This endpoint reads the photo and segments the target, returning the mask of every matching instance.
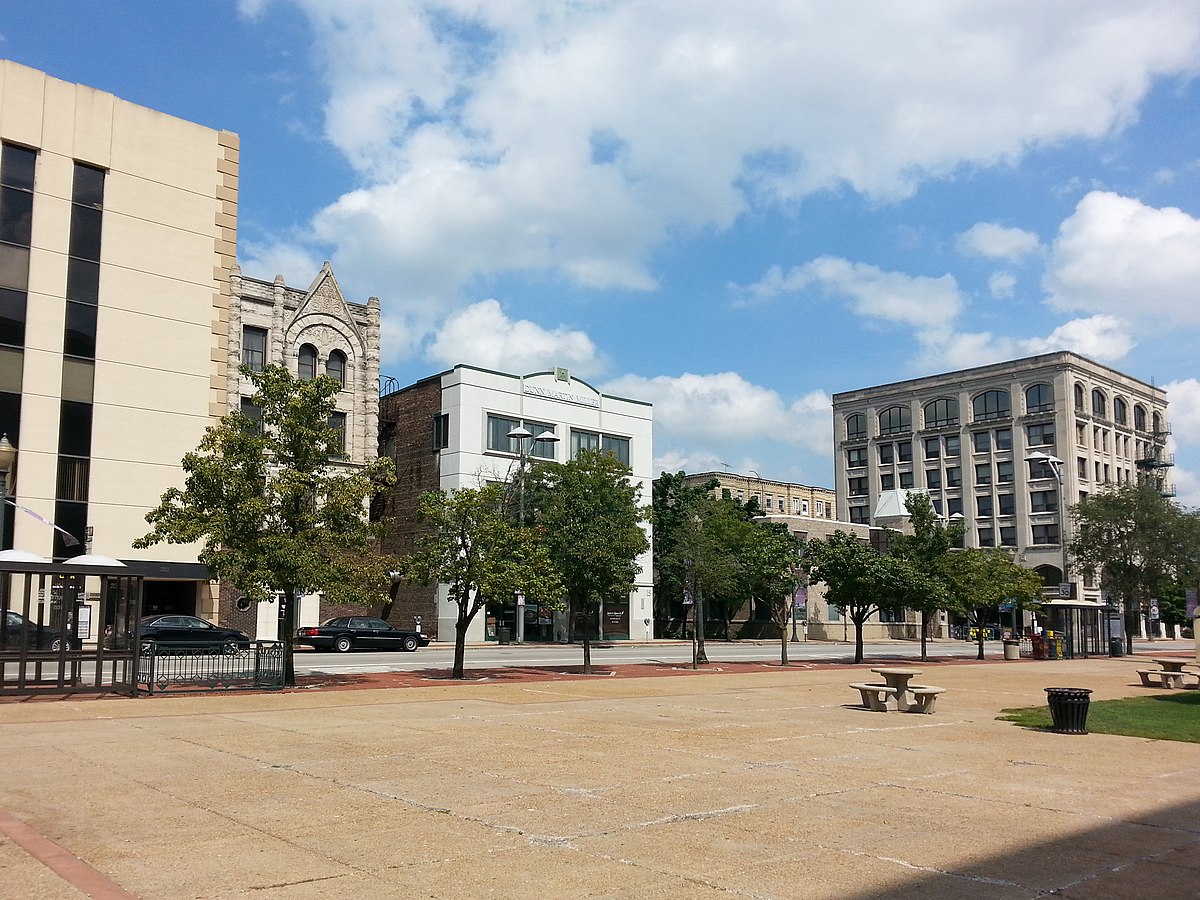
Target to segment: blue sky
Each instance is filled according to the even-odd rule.
[[[655,402],[657,469],[757,471],[766,477],[832,486],[831,393],[1057,349],[1070,349],[1168,389],[1180,501],[1200,506],[1200,297],[1200,2],[1169,0],[842,2],[723,2],[302,0],[178,3],[8,0],[0,24],[0,55],[150,107],[241,135],[239,257],[245,274],[305,286],[327,258],[351,300],[379,295],[384,309],[384,373],[405,384],[459,362],[519,373],[563,365],[607,391]]]

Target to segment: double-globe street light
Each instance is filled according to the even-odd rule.
[[[525,523],[525,472],[528,456],[534,444],[540,443],[553,444],[559,440],[558,436],[548,429],[536,436],[529,430],[519,425],[507,433],[508,439],[516,441],[519,458],[518,476],[519,520],[523,528]],[[523,590],[517,590],[516,595],[516,643],[521,644],[524,638],[524,628],[525,596]]]

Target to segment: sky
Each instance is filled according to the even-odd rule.
[[[1064,348],[1167,389],[1179,502],[1200,507],[1200,31],[1200,0],[929,0],[884,4],[862,0],[440,0],[207,0],[200,2],[6,0],[0,8],[0,55],[161,111],[241,135],[238,262],[249,276],[307,286],[327,258],[349,300],[380,297],[384,319],[382,372],[401,386],[460,363],[520,374],[563,366],[607,393],[654,402],[656,471],[731,471],[833,487],[831,394]]]

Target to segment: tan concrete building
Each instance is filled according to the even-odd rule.
[[[149,529],[144,518],[167,487],[182,483],[181,458],[227,410],[229,277],[234,264],[237,218],[239,148],[237,135],[178,119],[9,61],[0,62],[0,429],[18,449],[7,478],[3,544],[59,560],[89,551],[135,563],[147,574],[145,609],[214,615],[215,597],[193,546],[159,545],[140,552],[129,544]]]
[[[758,499],[760,508],[766,514],[774,516],[794,516],[832,520],[836,518],[836,494],[833,489],[765,479],[755,473],[748,475],[725,472],[705,472],[686,476],[685,484],[693,487],[714,480],[718,483],[718,496],[727,491],[729,497],[740,502],[748,502],[754,498]]]
[[[903,513],[902,494],[911,488],[927,490],[938,513],[966,525],[964,546],[1009,548],[1017,561],[1041,574],[1050,593],[1079,604],[1100,604],[1100,586],[1071,570],[1065,547],[1072,537],[1066,510],[1096,489],[1145,476],[1170,495],[1167,404],[1165,391],[1069,351],[1054,353],[834,394],[835,466],[839,518],[870,525],[894,525]]]

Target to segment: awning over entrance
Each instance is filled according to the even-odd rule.
[[[212,577],[207,567],[200,563],[187,563],[146,560],[128,560],[121,560],[127,568],[128,574],[141,576],[150,579],[200,581],[208,581]]]

